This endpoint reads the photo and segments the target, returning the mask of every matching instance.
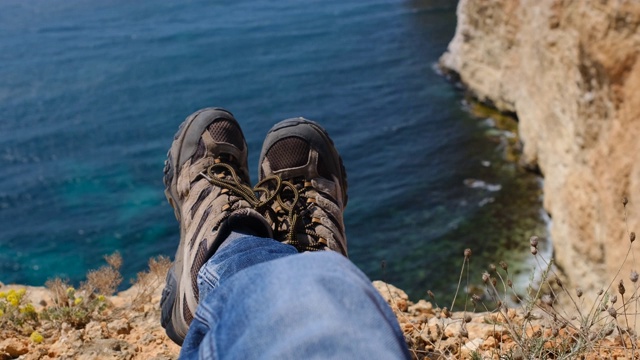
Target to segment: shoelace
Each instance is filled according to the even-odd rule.
[[[223,206],[221,210],[227,213],[217,223],[216,227],[231,215],[228,210],[232,209],[233,204],[242,199],[250,204],[254,208],[260,205],[260,201],[251,187],[245,184],[238,176],[236,170],[231,164],[223,162],[221,158],[216,158],[214,164],[210,166],[205,171],[199,172],[201,176],[213,185],[222,187],[221,194],[225,194],[229,193],[230,198],[228,203]]]
[[[304,233],[314,239],[314,243],[302,245],[297,238],[297,229],[302,218],[311,211],[316,202],[314,198],[306,196],[306,191],[312,187],[311,182],[305,180],[301,181],[301,186],[289,181],[283,181],[280,177],[272,175],[264,178],[253,188],[245,184],[238,176],[235,168],[219,158],[215,158],[215,163],[207,168],[206,172],[202,171],[200,175],[212,184],[220,187],[235,195],[221,210],[226,211],[232,208],[232,204],[242,199],[248,202],[252,208],[260,212],[271,212],[273,218],[276,222],[276,231],[283,221],[287,221],[289,225],[286,236],[286,242],[301,250],[308,251],[316,251],[325,249],[328,242],[313,230],[314,224],[319,223],[319,219],[312,218],[310,222],[304,226]],[[301,197],[306,199],[300,210],[296,212],[296,207]],[[265,199],[261,201],[256,194],[266,194]],[[277,211],[271,207],[275,202],[281,210]],[[226,219],[230,214],[220,219],[220,223]]]
[[[302,245],[297,238],[297,229],[302,218],[312,211],[312,207],[316,204],[315,198],[307,196],[307,190],[312,188],[311,182],[304,180],[297,182],[283,181],[277,176],[269,176],[260,181],[254,188],[254,192],[266,194],[266,199],[260,204],[261,208],[260,210],[272,212],[275,220],[279,222],[288,221],[289,226],[287,232],[285,241],[294,246],[300,250],[311,251],[323,250],[327,245],[327,241],[314,231],[314,224],[319,223],[319,219],[312,218],[310,222],[304,226],[304,233],[312,238],[314,243]],[[298,212],[295,210],[301,198],[306,199]],[[279,210],[274,210],[270,205],[277,203]],[[273,182],[272,190],[264,186]],[[281,224],[276,224],[276,230]]]

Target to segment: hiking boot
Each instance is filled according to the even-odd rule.
[[[265,237],[271,237],[271,229],[264,217],[251,208],[258,201],[251,187],[247,163],[247,145],[240,127],[232,114],[223,109],[207,108],[194,113],[181,124],[169,151],[164,170],[165,194],[180,225],[180,242],[173,265],[168,274],[161,301],[161,322],[170,338],[181,345],[195,313],[199,299],[197,276],[200,269],[233,230],[240,228]]]
[[[271,128],[266,137],[260,157],[259,182],[254,189],[259,194],[263,206],[259,209],[271,224],[276,240],[293,245],[300,251],[332,250],[347,256],[347,244],[343,219],[343,212],[347,202],[347,183],[346,172],[341,158],[328,134],[318,123],[302,118],[295,118],[282,121]]]

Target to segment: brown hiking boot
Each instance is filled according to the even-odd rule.
[[[173,265],[168,274],[161,301],[161,322],[169,337],[177,343],[182,344],[194,315],[199,301],[199,293],[196,281],[199,270],[231,232],[236,228],[251,229],[255,233],[265,237],[272,237],[270,227],[262,215],[251,209],[258,201],[249,184],[249,174],[247,164],[247,145],[240,127],[232,114],[222,109],[208,108],[196,112],[187,118],[181,125],[170,148],[164,171],[165,194],[180,224],[180,242]]]
[[[347,178],[343,163],[330,137],[318,123],[302,118],[295,118],[282,121],[271,128],[265,139],[260,157],[259,182],[254,189],[259,194],[263,205],[259,209],[272,225],[275,238],[280,241],[294,246],[300,251],[332,250],[347,256],[347,244],[343,219],[343,212],[347,202]]]

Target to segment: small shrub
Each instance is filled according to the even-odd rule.
[[[7,292],[0,292],[0,326],[8,329],[19,330],[25,325],[35,325],[38,321],[38,317],[34,307],[32,304],[26,302],[26,289],[20,289],[18,290],[12,289]]]
[[[103,311],[107,308],[108,304],[106,298],[100,295],[90,294],[85,298],[76,294],[76,289],[72,287],[67,287],[65,297],[66,302],[62,304],[59,300],[52,306],[48,307],[41,312],[40,317],[42,319],[47,320],[59,325],[63,323],[67,323],[76,328],[82,328],[93,319],[101,319]]]
[[[91,270],[87,275],[87,281],[82,283],[80,290],[68,285],[68,283],[59,278],[47,281],[45,285],[51,291],[53,304],[41,312],[40,318],[54,323],[59,326],[63,323],[67,323],[76,328],[82,328],[93,319],[103,319],[103,313],[109,305],[105,296],[112,295],[116,290],[122,280],[119,270],[122,264],[122,258],[118,252],[104,257],[108,265],[95,270]]]

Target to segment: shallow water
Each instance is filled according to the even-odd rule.
[[[160,254],[174,256],[179,234],[171,208],[165,203],[161,178],[164,157],[178,124],[195,109],[214,105],[229,108],[240,121],[249,145],[252,179],[256,179],[257,160],[263,136],[275,121],[299,115],[321,122],[334,139],[348,169],[350,200],[345,216],[351,259],[372,278],[383,278],[407,290],[413,297],[423,296],[428,288],[439,294],[451,294],[455,288],[464,248],[474,249],[472,277],[479,278],[482,267],[506,258],[522,263],[529,234],[544,232],[538,179],[503,160],[504,133],[466,111],[461,94],[432,69],[455,31],[455,5],[448,1],[347,0],[281,1],[251,0],[222,4],[203,1],[111,1],[103,4],[85,0],[25,1],[0,2],[0,248],[0,281],[40,285],[53,275],[79,282],[87,270],[102,265],[101,256],[118,249],[124,257],[123,273],[128,279],[145,268],[147,258]]]

